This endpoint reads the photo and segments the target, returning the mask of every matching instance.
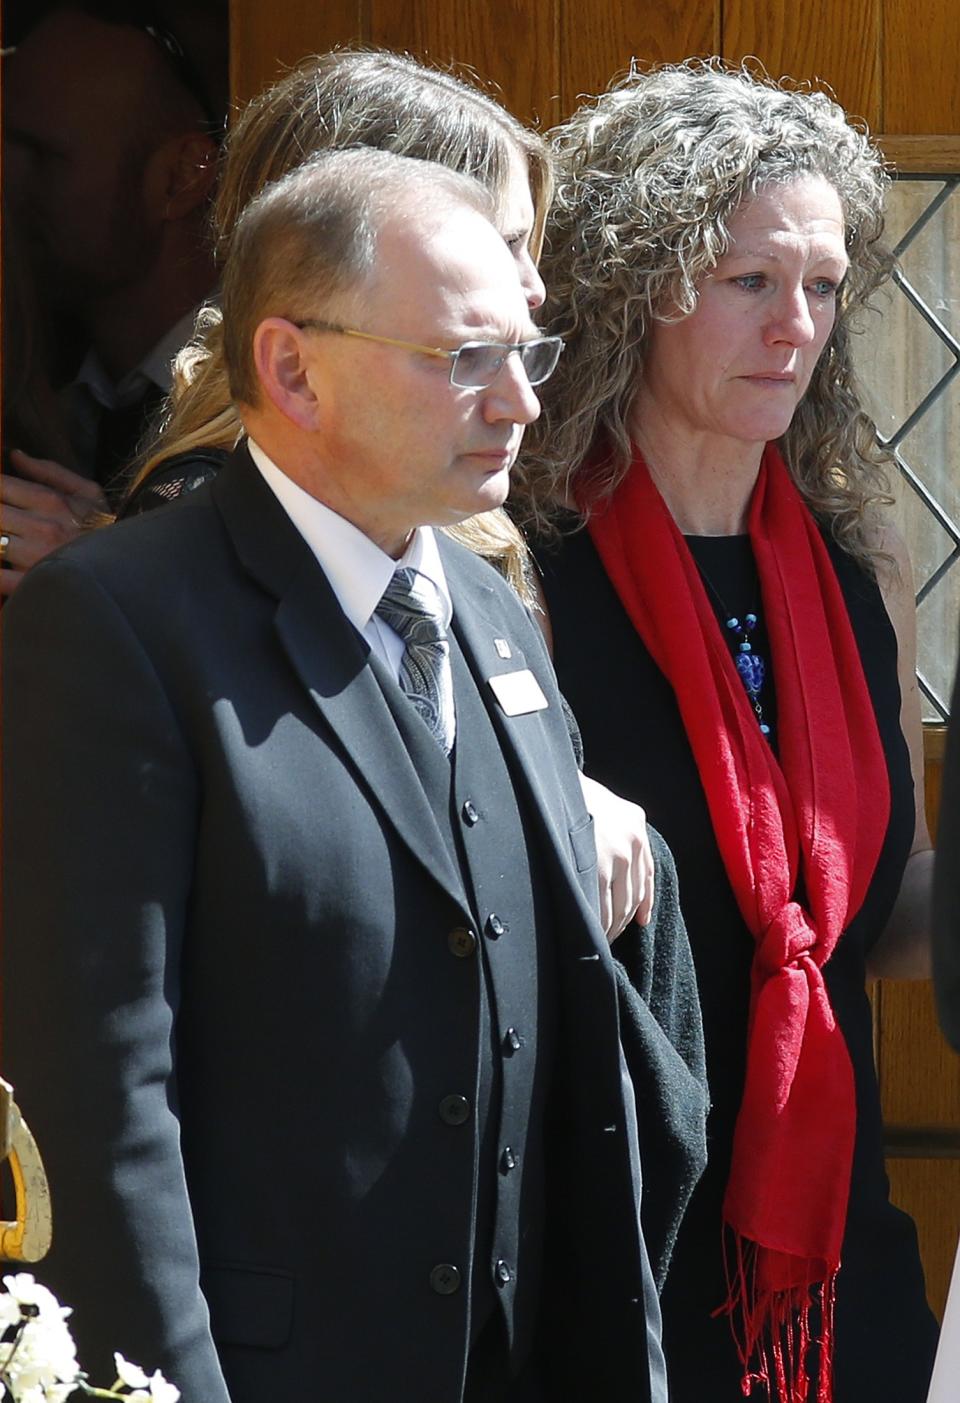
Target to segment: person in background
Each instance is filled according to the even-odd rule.
[[[4,62],[4,149],[6,193],[19,225],[40,298],[47,335],[47,378],[59,391],[74,463],[44,457],[34,443],[7,443],[9,472],[0,488],[7,548],[0,592],[9,593],[36,558],[79,530],[85,517],[117,501],[139,437],[170,385],[171,360],[189,337],[197,306],[213,287],[215,275],[206,222],[226,108],[226,9],[221,3],[148,5],[81,0],[42,7]]]
[[[46,1278],[75,1308],[77,1342],[95,1370],[115,1340],[161,1366],[189,1403],[298,1403],[306,1397],[442,1403],[667,1403],[656,1293],[639,1226],[640,1158],[633,1094],[620,1045],[613,960],[597,918],[593,838],[554,678],[539,631],[512,589],[475,554],[432,530],[502,504],[521,437],[561,348],[534,327],[515,263],[492,223],[492,198],[473,178],[405,157],[362,149],[326,154],[269,186],[242,214],[223,278],[224,358],[246,439],[209,485],[169,508],[91,534],[36,565],[5,610],[5,1059],[44,1153],[59,1220]]]
[[[884,467],[851,370],[851,336],[863,304],[891,266],[881,244],[885,176],[881,155],[826,95],[778,85],[713,62],[632,73],[554,132],[558,192],[544,240],[545,329],[567,345],[525,448],[511,501],[536,534],[559,681],[582,727],[589,773],[643,805],[674,851],[702,997],[710,1094],[709,1163],[682,1226],[664,1296],[664,1334],[674,1403],[729,1403],[760,1387],[777,1403],[922,1403],[936,1343],[912,1222],[889,1203],[865,975],[927,976],[931,847],[925,824],[911,570],[902,541],[884,519]]]
[[[34,274],[15,215],[4,202],[2,255],[4,299],[2,336],[4,373],[2,407],[3,475],[11,472],[10,444],[16,444],[47,461],[50,472],[60,484],[60,497],[50,499],[51,510],[34,522],[35,530],[19,543],[17,567],[7,558],[10,542],[8,508],[0,510],[0,601],[14,590],[26,568],[77,533],[77,522],[103,506],[99,485],[77,472],[72,447],[55,390],[49,378],[49,360],[45,349],[49,335],[43,304],[38,294]]]

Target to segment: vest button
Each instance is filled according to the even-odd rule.
[[[509,1027],[504,1036],[503,1045],[505,1054],[509,1056],[518,1051],[524,1046],[524,1040],[521,1034],[514,1027]]]
[[[509,931],[509,926],[504,923],[496,913],[491,913],[485,924],[485,929],[488,936],[492,939],[496,939]]]
[[[517,1160],[516,1153],[510,1145],[504,1147],[500,1159],[500,1168],[502,1173],[506,1174],[512,1171],[517,1165]]]
[[[498,1286],[502,1288],[509,1284],[513,1278],[513,1274],[507,1263],[502,1259],[498,1259],[495,1265],[494,1272],[494,1277]]]
[[[433,1291],[441,1295],[452,1295],[460,1289],[462,1279],[460,1270],[453,1264],[442,1263],[434,1266],[429,1275],[429,1282]]]
[[[463,805],[461,812],[464,823],[470,827],[474,826],[480,819],[480,814],[471,800],[466,800]]]
[[[458,927],[453,929],[448,935],[447,940],[449,950],[455,957],[464,958],[475,954],[477,946],[477,938],[473,931],[467,928]]]
[[[460,1095],[452,1094],[443,1098],[439,1104],[439,1116],[446,1125],[457,1126],[464,1124],[470,1116],[470,1103],[466,1098]]]

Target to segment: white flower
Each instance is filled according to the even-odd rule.
[[[66,1403],[81,1379],[74,1343],[66,1323],[70,1310],[60,1305],[53,1293],[26,1272],[3,1277],[4,1293],[0,1293],[0,1334],[15,1330],[17,1334],[6,1343],[0,1342],[0,1394],[14,1403]],[[119,1387],[125,1392],[97,1391],[101,1397],[115,1398],[122,1403],[178,1403],[180,1392],[157,1371],[151,1376],[118,1353],[114,1355]]]
[[[0,1296],[0,1333],[19,1323],[21,1316],[19,1304],[9,1293],[3,1292]]]
[[[166,1380],[159,1370],[149,1377],[139,1366],[126,1360],[121,1354],[115,1353],[115,1362],[118,1379],[133,1391],[126,1395],[125,1403],[177,1403],[180,1398],[180,1391]]]
[[[18,1304],[36,1307],[42,1315],[49,1313],[65,1318],[71,1314],[70,1307],[62,1307],[49,1289],[36,1281],[30,1273],[18,1273],[3,1277],[3,1284],[9,1294]]]
[[[25,1272],[3,1278],[8,1295],[2,1298],[2,1318],[8,1326],[22,1324],[15,1341],[0,1346],[0,1379],[6,1385],[15,1403],[64,1403],[74,1389],[79,1370],[74,1343],[66,1324],[69,1309],[61,1307],[51,1292]],[[16,1305],[16,1315],[11,1316],[10,1303]]]
[[[147,1386],[149,1381],[147,1375],[138,1365],[126,1360],[122,1354],[115,1352],[114,1357],[117,1378],[125,1385],[130,1388],[137,1388],[141,1389]]]

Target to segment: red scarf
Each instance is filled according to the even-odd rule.
[[[853,1074],[846,1046],[833,1014],[821,970],[867,893],[890,817],[887,768],[855,638],[828,551],[775,446],[767,445],[749,511],[748,528],[758,571],[776,684],[780,762],[764,739],[693,560],[639,453],[608,507],[590,518],[590,535],[633,625],[673,688],[702,781],[716,838],[740,911],[756,942],[753,960],[745,1087],[736,1125],[723,1215],[734,1246],[728,1257],[728,1303],[749,1394],[754,1381],[776,1382],[783,1403],[806,1403],[808,1383],[805,1361],[813,1287],[819,1287],[822,1321],[818,1401],[831,1400],[832,1305],[847,1209],[856,1120]],[[801,871],[805,882],[806,907],[791,899]]]

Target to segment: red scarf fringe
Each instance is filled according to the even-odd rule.
[[[766,1250],[726,1230],[724,1235],[725,1250],[732,1241],[734,1261],[726,1249],[723,1260],[731,1294],[716,1314],[729,1314],[743,1372],[740,1389],[748,1398],[758,1384],[768,1396],[784,1403],[814,1403],[810,1391],[808,1356],[812,1344],[819,1348],[821,1363],[818,1375],[815,1403],[831,1403],[832,1392],[829,1362],[832,1358],[836,1270],[827,1272],[823,1263],[809,1263],[804,1274],[820,1284],[777,1288],[760,1286],[758,1278],[765,1275],[758,1264]],[[820,1332],[813,1337],[810,1318],[814,1305],[820,1310]]]
[[[776,1385],[782,1403],[806,1402],[810,1309],[816,1291],[822,1307],[818,1403],[830,1403],[833,1295],[846,1217],[856,1120],[853,1074],[843,1036],[834,1018],[821,970],[866,894],[885,836],[889,815],[889,777],[859,652],[829,553],[775,446],[766,446],[748,520],[774,668],[778,705],[779,759],[763,737],[690,553],[639,455],[607,508],[590,517],[589,529],[606,571],[638,633],[673,687],[705,791],[716,839],[742,915],[755,940],[744,1091],[735,1131],[723,1216],[735,1243],[727,1304],[744,1369],[744,1393],[758,1381]],[[807,905],[793,900],[801,872]]]

